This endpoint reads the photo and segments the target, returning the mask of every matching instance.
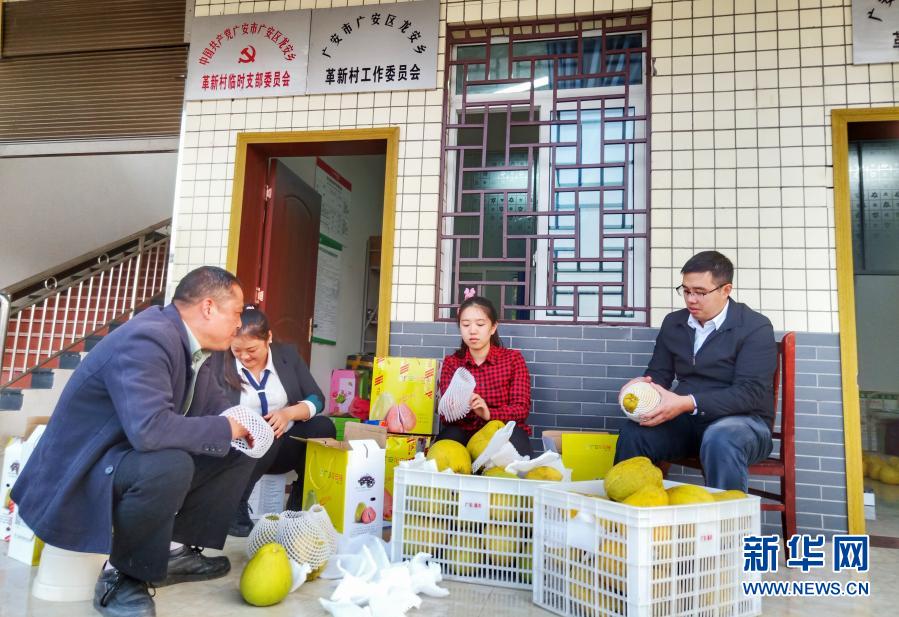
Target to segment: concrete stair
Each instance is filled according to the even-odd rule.
[[[113,322],[101,329],[98,334],[92,335],[81,341],[62,354],[42,364],[41,367],[19,378],[0,390],[0,412],[18,412],[26,416],[42,416],[51,414],[63,389],[82,360],[105,335],[114,330],[126,322]],[[161,295],[152,301],[150,305],[162,305]]]

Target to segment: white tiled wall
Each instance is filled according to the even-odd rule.
[[[652,48],[657,74],[652,81],[652,323],[657,326],[667,312],[681,304],[671,288],[679,282],[678,268],[694,252],[715,247],[731,256],[737,265],[736,297],[765,312],[778,329],[830,332],[838,329],[829,115],[833,108],[895,105],[899,92],[893,75],[897,65],[851,66],[850,0],[535,0],[470,1],[447,0],[441,6],[441,34],[447,24],[603,13],[652,8]],[[306,130],[399,125],[401,132],[392,319],[433,320],[442,91],[331,95],[188,103],[176,215],[173,282],[198,264],[225,264],[236,136],[241,131]],[[196,0],[197,16],[380,3],[348,0],[299,0],[272,2]],[[438,83],[442,83],[445,39],[441,38]]]

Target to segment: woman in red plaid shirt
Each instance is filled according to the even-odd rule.
[[[491,420],[515,421],[516,425],[510,440],[520,454],[534,456],[530,441],[531,429],[526,422],[531,406],[531,384],[529,372],[523,357],[519,351],[503,347],[497,331],[498,322],[496,310],[491,301],[466,290],[466,298],[459,308],[458,319],[462,343],[458,351],[444,358],[440,379],[440,391],[446,391],[458,367],[465,367],[474,377],[476,386],[470,401],[470,412],[463,418],[454,422],[443,421],[443,428],[434,440],[450,439],[466,445],[474,433]]]

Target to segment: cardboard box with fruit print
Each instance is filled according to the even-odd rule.
[[[306,438],[307,448],[304,482],[304,510],[317,503],[324,507],[337,531],[349,537],[366,534],[380,535],[383,525],[383,506],[385,491],[385,456],[386,432],[379,427],[358,423],[348,423],[345,427],[344,439],[340,441],[324,438]]]
[[[378,420],[391,433],[432,435],[438,368],[438,361],[434,359],[388,357],[378,357],[374,363],[370,420]]]

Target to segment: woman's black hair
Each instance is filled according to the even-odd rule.
[[[236,336],[247,336],[268,342],[271,332],[268,319],[266,315],[254,305],[246,305],[241,314],[241,325]],[[232,361],[226,361],[224,368],[224,380],[229,387],[235,390],[241,390],[243,382],[233,361],[234,357],[232,352],[229,351]]]
[[[486,315],[492,324],[498,324],[498,318],[496,309],[493,304],[488,298],[481,296],[473,296],[461,302],[457,314],[457,323],[461,328],[461,316],[464,310],[470,307],[475,306],[481,309]],[[497,328],[490,337],[490,345],[496,347],[503,347]],[[455,355],[460,358],[464,358],[468,348],[463,340]]]

